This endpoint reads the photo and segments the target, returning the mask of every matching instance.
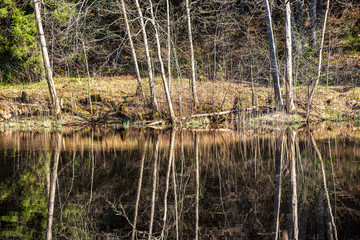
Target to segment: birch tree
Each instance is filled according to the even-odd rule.
[[[313,82],[309,95],[307,105],[307,111],[306,118],[308,122],[309,120],[310,112],[310,108],[313,98],[316,88],[320,80],[321,74],[322,58],[322,54],[324,42],[326,26],[328,13],[329,11],[329,4],[330,0],[327,0],[327,4],[324,18],[323,23],[321,40],[320,44],[319,55],[319,59],[317,73],[317,77],[315,81]]]
[[[53,113],[55,113],[55,115],[59,115],[61,110],[59,100],[57,96],[56,90],[54,85],[52,71],[50,64],[46,41],[44,34],[43,25],[42,25],[40,9],[40,0],[32,0],[34,8],[35,15],[35,19],[37,27],[39,37],[40,41],[40,46],[43,60],[46,77],[47,82],[49,90],[50,97]]]
[[[265,9],[266,13],[266,17],[268,33],[270,49],[271,65],[271,72],[273,80],[274,89],[276,105],[277,109],[280,110],[283,108],[283,103],[280,90],[277,61],[276,53],[276,49],[274,37],[273,33],[272,24],[271,12],[268,0],[264,0]]]
[[[126,8],[124,1],[125,0],[121,0],[121,4],[125,22],[127,32],[131,49],[132,55],[134,62],[136,73],[138,84],[138,88],[143,99],[145,100],[145,95],[142,86],[141,81],[141,77],[136,54],[135,49],[132,38],[132,34],[131,33],[127,15]]]
[[[191,59],[191,66],[192,72],[191,83],[193,99],[194,104],[194,108],[196,108],[198,105],[197,91],[196,84],[196,76],[195,61],[193,44],[192,33],[191,19],[190,12],[190,4],[189,0],[186,0],[186,9],[188,24],[188,30],[190,47]]]
[[[293,81],[292,77],[293,73],[292,68],[292,43],[291,22],[291,13],[290,0],[286,0],[285,2],[284,0],[285,8],[285,38],[286,60],[286,72],[285,76],[286,94],[286,109],[287,113],[291,113],[295,110],[295,106],[294,106],[292,89]]]
[[[151,98],[152,106],[153,110],[157,112],[158,111],[158,107],[156,97],[154,80],[153,73],[152,64],[150,54],[149,47],[146,30],[144,20],[144,18],[140,7],[139,0],[135,0],[136,6],[140,20],[140,24],[141,26],[144,44],[146,58],[147,62],[149,78],[149,85]]]
[[[169,0],[166,0],[167,10],[167,56],[168,74],[168,78],[169,90],[171,96],[172,88],[172,81],[171,64],[171,35],[170,18],[170,4]]]
[[[153,7],[152,0],[149,0],[150,5],[151,21],[155,31],[155,35],[157,47],[158,59],[160,63],[161,73],[161,75],[163,82],[164,89],[168,106],[169,109],[170,119],[171,122],[174,123],[176,119],[175,120],[175,115],[173,110],[172,103],[168,87],[165,72],[164,66],[161,54],[161,48],[159,36],[158,26],[156,25],[155,18],[153,10]]]

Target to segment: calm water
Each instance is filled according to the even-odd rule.
[[[263,131],[258,130],[234,132],[220,131],[160,131],[148,130],[126,131],[99,129],[47,133],[11,131],[0,133],[0,239],[44,239],[52,234],[53,239],[214,239],[291,239],[297,236],[301,239],[360,239],[360,131],[351,127],[320,126],[309,131],[305,129],[283,129]]]

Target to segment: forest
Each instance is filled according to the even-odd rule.
[[[44,0],[0,0],[0,239],[197,239],[271,239],[318,240],[360,239],[360,2],[355,0]]]
[[[360,5],[357,1],[329,2],[319,0],[267,1],[211,1],[125,1],[21,1],[5,0],[0,3],[1,42],[0,78],[1,84],[0,119],[4,121],[37,119],[64,124],[100,124],[106,122],[133,123],[182,123],[194,118],[209,118],[212,123],[223,122],[231,114],[245,113],[249,117],[263,116],[265,122],[280,118],[284,123],[331,120],[346,118],[355,119],[359,117],[360,102],[358,85],[360,73],[359,53],[360,49]]]

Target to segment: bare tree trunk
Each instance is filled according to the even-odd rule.
[[[291,22],[291,11],[290,0],[286,0],[288,1],[284,1],[285,7],[285,37],[286,59],[286,73],[285,77],[286,91],[286,109],[287,113],[292,113],[295,109],[294,103],[293,100],[293,88],[292,90],[293,81],[292,74],[293,76],[292,65],[292,43]]]
[[[317,6],[316,2],[318,2],[315,0],[311,0],[310,3],[310,25],[311,39],[312,45],[315,51],[316,45],[317,34],[316,31],[316,10]]]
[[[35,13],[35,18],[37,26],[38,33],[40,40],[40,44],[42,55],[45,70],[47,83],[48,85],[53,113],[54,111],[55,115],[59,115],[61,110],[59,100],[57,96],[56,90],[54,85],[52,71],[48,54],[45,36],[44,37],[44,32],[41,19],[40,6],[40,1],[38,0],[32,0],[33,2],[34,9]]]
[[[172,81],[171,64],[171,35],[170,18],[170,5],[169,0],[166,0],[167,10],[167,49],[168,47],[167,54],[168,72],[168,78],[169,92],[171,96],[172,90]]]
[[[316,17],[317,27],[320,28],[321,28],[322,24],[322,20],[323,6],[323,0],[317,0],[316,13]]]
[[[283,103],[281,95],[280,88],[279,80],[277,63],[276,50],[275,42],[273,33],[272,24],[271,12],[268,0],[264,0],[265,9],[266,13],[266,17],[268,33],[270,49],[271,61],[271,72],[273,80],[274,86],[274,90],[275,96],[276,106],[278,110],[282,110],[283,108]]]
[[[197,91],[196,82],[196,76],[195,61],[193,44],[192,33],[191,21],[190,10],[190,5],[189,0],[186,0],[186,9],[188,24],[189,40],[190,44],[191,58],[191,62],[192,76],[191,83],[193,99],[194,107],[195,109],[198,105]]]
[[[151,98],[152,106],[153,110],[157,112],[158,111],[158,107],[156,97],[155,87],[154,80],[152,65],[149,49],[149,47],[146,30],[145,26],[144,19],[138,0],[135,0],[137,10],[140,18],[140,22],[142,30],[143,37],[144,43],[145,52],[147,61],[149,78],[149,85]]]
[[[58,173],[58,164],[60,156],[61,146],[61,135],[58,133],[56,133],[56,143],[54,157],[54,162],[53,171],[51,175],[50,192],[48,204],[48,214],[47,219],[46,234],[46,238],[47,240],[51,240],[52,238],[52,230],[53,218],[55,199],[56,189],[56,185]]]
[[[307,109],[306,118],[309,122],[310,108],[313,98],[316,88],[320,80],[321,75],[322,57],[322,53],[324,42],[326,26],[328,13],[329,11],[329,4],[330,0],[327,0],[327,4],[325,14],[322,31],[319,53],[319,59],[317,75],[316,81],[312,84],[312,86],[311,90],[309,94],[309,97],[307,105]]]
[[[175,45],[173,42],[173,54],[174,52],[175,63],[177,71],[178,88],[179,102],[179,112],[181,120],[183,117],[183,113],[182,108],[183,110],[182,103],[182,98],[183,82],[181,74],[181,69],[178,60]]]
[[[151,21],[155,30],[155,36],[157,45],[158,59],[160,63],[161,70],[161,74],[163,82],[164,89],[166,96],[166,98],[168,105],[170,116],[170,120],[173,124],[176,120],[172,105],[172,103],[168,87],[165,72],[164,66],[161,54],[161,48],[158,30],[158,28],[155,21],[155,16],[154,16],[152,0],[149,0],[150,5]]]
[[[132,38],[132,34],[131,33],[127,15],[126,8],[124,1],[125,0],[121,0],[122,8],[125,21],[126,28],[129,39],[129,41],[131,49],[134,62],[136,73],[138,84],[138,88],[142,97],[145,102],[146,100],[145,95],[143,90],[141,81],[141,77],[136,54],[135,49]]]
[[[86,51],[84,40],[81,40],[83,48],[85,61],[87,73],[88,79],[88,97],[90,108],[90,112],[92,116],[93,113],[92,101],[91,96],[91,81],[89,68],[87,56]]]

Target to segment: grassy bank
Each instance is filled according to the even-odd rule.
[[[157,78],[156,91],[160,109],[159,113],[153,113],[137,93],[137,81],[133,77],[125,76],[124,77],[102,78],[94,78],[90,84],[90,91],[92,107],[90,105],[88,89],[88,80],[80,78],[55,78],[55,84],[59,98],[61,99],[62,115],[57,119],[51,116],[47,86],[45,81],[35,83],[14,85],[0,85],[0,124],[18,124],[41,127],[56,126],[69,126],[89,124],[120,124],[126,127],[133,125],[141,126],[147,123],[167,118],[167,107],[161,80]],[[220,81],[216,82],[198,81],[198,92],[200,107],[196,110],[192,108],[189,84],[187,80],[181,83],[174,81],[172,87],[172,98],[176,116],[181,119],[196,113],[207,113],[231,110],[236,104],[236,108],[241,109],[252,107],[252,90],[249,84]],[[316,121],[353,119],[358,122],[360,114],[360,87],[344,86],[333,87],[319,86],[314,99],[311,120]],[[277,122],[289,124],[304,122],[307,91],[307,87],[299,86],[295,88],[295,96],[296,114],[288,115],[276,113],[264,113],[256,118],[249,113],[246,118],[253,122],[266,123],[272,123]],[[255,105],[262,106],[274,107],[273,88],[256,86]],[[196,128],[208,124],[214,120],[224,120],[227,116],[188,120],[187,126]],[[143,80],[143,87],[147,96],[149,95],[147,82]]]

